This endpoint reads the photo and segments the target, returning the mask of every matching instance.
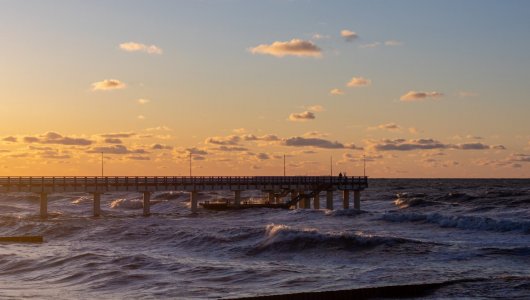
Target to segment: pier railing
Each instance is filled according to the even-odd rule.
[[[187,191],[243,189],[283,189],[304,188],[309,189],[313,186],[326,186],[330,189],[362,190],[368,186],[368,179],[364,176],[343,177],[335,176],[191,176],[170,177],[166,176],[130,176],[82,177],[78,176],[72,177],[24,177],[0,177],[0,192],[56,192],[133,191],[161,191],[180,190]]]

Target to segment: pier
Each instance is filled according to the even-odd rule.
[[[195,213],[198,209],[198,193],[209,191],[232,191],[234,195],[233,201],[228,201],[216,207],[229,209],[233,208],[258,207],[241,201],[241,195],[243,191],[257,190],[266,193],[268,197],[265,207],[275,207],[287,208],[296,207],[309,209],[313,199],[313,209],[320,209],[320,193],[326,193],[326,209],[333,209],[333,193],[337,191],[342,192],[344,210],[350,207],[350,194],[353,194],[353,205],[354,209],[360,209],[360,203],[361,191],[368,187],[368,178],[364,176],[349,177],[329,176],[207,176],[169,177],[118,177],[0,177],[0,193],[13,193],[17,192],[36,193],[40,195],[40,216],[45,219],[48,214],[48,195],[54,193],[62,193],[81,192],[93,195],[93,216],[98,217],[101,213],[101,194],[117,192],[137,192],[143,194],[143,214],[147,217],[150,213],[150,204],[151,194],[155,192],[171,192],[176,191],[189,192],[191,212]],[[202,206],[206,208],[215,204],[203,203]]]

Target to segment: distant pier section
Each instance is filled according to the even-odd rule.
[[[151,194],[157,192],[186,191],[190,193],[190,206],[192,212],[196,212],[198,208],[198,193],[210,191],[232,191],[234,195],[233,201],[227,201],[223,203],[200,203],[204,208],[223,209],[260,207],[254,203],[246,203],[241,201],[241,193],[245,191],[257,190],[266,193],[268,199],[261,207],[274,207],[289,208],[293,207],[306,208],[311,208],[311,200],[313,200],[313,208],[320,209],[320,193],[326,193],[326,209],[333,209],[333,193],[337,191],[342,192],[343,200],[343,208],[349,208],[350,193],[353,193],[353,207],[360,210],[360,194],[368,185],[368,178],[364,176],[355,176],[351,177],[341,176],[205,176],[171,177],[145,177],[0,177],[0,193],[8,193],[21,192],[36,193],[40,195],[40,217],[47,218],[48,194],[78,192],[89,193],[93,195],[93,216],[100,216],[101,212],[100,204],[101,194],[117,192],[137,192],[143,194],[143,215],[149,215]]]

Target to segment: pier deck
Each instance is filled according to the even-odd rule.
[[[360,192],[368,187],[368,178],[364,176],[345,177],[333,176],[217,176],[165,177],[136,176],[132,177],[115,176],[109,177],[0,177],[0,193],[26,192],[39,193],[41,197],[40,208],[42,217],[47,217],[47,195],[51,193],[60,193],[79,192],[90,193],[94,195],[94,216],[100,216],[100,195],[104,193],[121,192],[136,192],[143,193],[144,203],[144,216],[149,214],[151,193],[169,191],[185,191],[190,192],[191,209],[194,213],[197,209],[197,193],[207,191],[218,191],[225,190],[234,191],[235,195],[233,203],[234,206],[241,206],[241,192],[249,190],[259,190],[269,194],[270,203],[278,204],[282,203],[296,205],[300,202],[300,207],[310,208],[310,198],[314,199],[314,208],[320,208],[319,198],[320,192],[327,192],[326,208],[333,209],[332,192],[342,190],[344,199],[344,208],[349,208],[349,194],[352,190],[354,194],[354,208],[360,208]],[[281,200],[290,193],[292,198],[288,201]]]

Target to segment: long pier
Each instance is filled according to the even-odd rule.
[[[349,177],[331,176],[208,176],[174,177],[149,177],[145,176],[125,177],[120,176],[112,177],[33,177],[0,177],[0,193],[26,192],[40,194],[40,217],[47,218],[48,194],[78,192],[89,193],[93,195],[93,215],[97,217],[101,214],[100,202],[101,194],[116,192],[137,192],[143,194],[143,214],[146,216],[150,214],[150,199],[153,192],[185,191],[190,193],[191,212],[196,212],[198,208],[197,192],[228,190],[234,192],[233,206],[237,207],[245,205],[241,201],[241,192],[249,190],[259,190],[268,194],[269,203],[289,203],[289,205],[297,205],[302,208],[310,208],[313,199],[313,208],[320,209],[320,192],[326,192],[326,209],[333,209],[333,191],[343,191],[343,208],[349,208],[350,192],[353,192],[353,207],[360,210],[360,192],[368,187],[368,178],[364,176]],[[285,199],[290,193],[290,201]]]

